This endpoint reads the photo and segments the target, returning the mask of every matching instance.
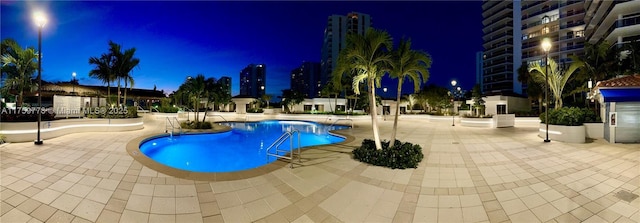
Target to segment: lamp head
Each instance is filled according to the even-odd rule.
[[[75,79],[76,76],[76,72],[73,72],[72,75]]]
[[[542,41],[541,45],[542,49],[546,52],[549,52],[551,48],[551,42],[549,38],[544,38]]]
[[[451,83],[451,85],[455,87],[457,83],[457,81],[456,80],[452,80]]]
[[[34,21],[38,27],[43,28],[47,21],[46,15],[41,11],[37,11],[33,13],[33,17]]]

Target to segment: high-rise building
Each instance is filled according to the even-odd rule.
[[[484,94],[489,95],[511,94],[513,93],[522,94],[522,89],[521,84],[517,80],[517,70],[521,63],[521,50],[520,9],[520,1],[498,1],[484,0],[482,5],[483,25],[483,46],[484,50],[483,59],[483,74],[482,82]]]
[[[551,42],[552,47],[549,52],[550,59],[554,60],[560,64],[564,64],[572,62],[569,56],[573,55],[578,56],[583,54],[584,42],[584,16],[585,12],[584,7],[584,1],[563,0],[557,1],[554,0],[550,1],[522,1],[522,59],[525,64],[539,63],[543,63],[545,54],[541,47],[541,43],[544,38],[548,38]]]
[[[265,94],[266,80],[266,65],[262,64],[250,64],[240,72],[240,96],[247,96],[255,98],[261,98]]]
[[[583,55],[584,41],[584,13],[585,1],[566,0],[526,1],[497,1],[485,0],[482,5],[483,9],[484,55],[483,80],[484,92],[489,95],[514,93],[523,95],[525,87],[518,80],[518,67],[534,63],[542,63],[546,55],[541,46],[542,39],[549,38],[552,46],[548,56],[560,64],[571,63],[570,55]]]
[[[483,61],[484,53],[481,51],[477,52],[476,53],[476,84],[478,84],[480,88],[480,92],[483,92]]]
[[[218,79],[218,83],[220,83],[223,87],[226,92],[227,90],[227,92],[230,96],[232,91],[232,87],[231,83],[232,83],[231,77],[225,76],[223,76]]]
[[[321,84],[320,89],[326,84],[333,70],[337,63],[337,59],[340,51],[346,47],[346,40],[347,34],[353,33],[362,34],[371,27],[371,19],[370,15],[356,12],[352,12],[345,15],[332,15],[328,17],[327,24],[324,33],[323,45],[321,51],[321,74],[319,79]]]
[[[301,66],[291,71],[291,81],[290,85],[291,90],[299,92],[303,94],[307,98],[314,98],[319,97],[321,92],[322,88],[320,88],[322,84],[320,78],[320,63],[314,62],[304,62]]]
[[[611,44],[621,45],[636,40],[640,40],[640,0],[634,0],[632,1],[585,1],[583,5],[586,10],[584,21],[586,25],[584,33],[587,42],[594,44],[605,40]]]

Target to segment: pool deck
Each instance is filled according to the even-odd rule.
[[[493,129],[453,126],[447,122],[432,122],[412,119],[399,121],[398,140],[421,144],[425,157],[417,169],[396,170],[367,165],[352,159],[350,153],[365,138],[372,138],[370,123],[364,120],[356,121],[354,129],[341,130],[356,138],[352,142],[341,145],[322,146],[302,151],[303,164],[294,168],[282,167],[259,176],[238,180],[212,182],[182,179],[160,173],[143,165],[131,157],[125,149],[128,142],[138,137],[164,132],[164,121],[145,121],[145,129],[126,132],[92,133],[78,133],[47,140],[40,147],[30,143],[15,143],[0,145],[0,200],[0,222],[264,222],[636,222],[640,222],[640,198],[633,198],[640,194],[640,146],[636,144],[611,144],[601,139],[582,144],[554,142],[544,144],[537,134],[537,126]],[[388,139],[393,121],[380,121],[381,138]]]

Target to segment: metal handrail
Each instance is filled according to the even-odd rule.
[[[333,127],[337,122],[342,120],[349,121],[350,121],[351,125],[351,127],[352,129],[354,125],[353,124],[353,120],[350,118],[341,118],[337,119],[330,125],[328,129],[332,129],[330,128]]]
[[[182,129],[177,118],[175,117],[166,117],[165,128],[165,132],[170,134],[171,137],[173,137],[175,129],[179,129],[179,135],[183,134],[182,133]],[[169,131],[169,127],[171,127],[171,131]],[[174,124],[174,120],[176,124],[175,126]],[[177,128],[176,126],[177,124]]]
[[[298,152],[297,155],[299,164],[301,162],[300,139],[300,132],[294,129],[285,132],[266,149],[266,158],[268,163],[268,157],[271,156],[282,158],[290,160],[290,168],[293,168],[294,150],[293,136],[297,133],[298,139],[298,144],[297,148]],[[280,150],[279,147],[286,139],[290,139],[290,151],[284,150]],[[289,152],[289,156],[283,155],[279,155],[278,152]],[[275,153],[268,153],[273,148],[275,148]]]
[[[208,113],[207,116],[218,117],[222,118],[225,122],[228,122],[223,116],[219,115],[212,114]]]

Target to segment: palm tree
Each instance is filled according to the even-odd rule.
[[[265,94],[261,96],[261,100],[266,102],[266,108],[269,108],[269,103],[272,98],[272,95],[266,94]]]
[[[113,57],[108,54],[102,54],[100,58],[94,57],[89,57],[89,64],[94,65],[94,69],[89,71],[89,76],[97,79],[102,81],[102,82],[107,84],[107,99],[109,100],[111,99],[110,92],[110,86],[111,82],[115,80],[115,76],[112,69],[113,65]],[[109,103],[111,102],[106,102]]]
[[[204,86],[205,112],[202,122],[205,122],[208,110],[209,104],[209,102],[215,102],[218,97],[219,92],[217,90],[219,89],[218,84],[215,78],[209,77],[211,78],[207,78],[204,82]]]
[[[412,94],[410,94],[407,96],[407,100],[409,109],[409,113],[413,113],[412,111],[413,107],[417,102],[418,101],[417,98],[416,93]]]
[[[203,74],[198,74],[195,78],[191,78],[187,79],[186,85],[191,99],[194,100],[196,113],[196,117],[195,119],[197,123],[199,120],[199,108],[198,108],[202,97],[205,96],[206,90],[206,82],[205,78]]]
[[[393,62],[391,66],[390,74],[391,78],[398,78],[397,99],[393,128],[390,142],[392,147],[395,145],[399,112],[400,101],[402,93],[402,85],[405,79],[414,83],[414,93],[420,90],[421,84],[427,81],[429,77],[429,69],[431,65],[431,57],[426,53],[414,50],[411,49],[411,40],[405,40],[401,40],[398,48],[393,53]]]
[[[121,103],[119,95],[120,95],[120,85],[122,79],[125,83],[124,98],[124,102],[126,105],[126,88],[127,82],[133,83],[133,79],[130,73],[133,69],[137,67],[140,61],[139,59],[134,57],[135,51],[136,53],[136,48],[132,48],[128,49],[123,52],[121,50],[121,46],[113,41],[109,42],[110,47],[109,51],[111,56],[115,58],[112,69],[114,70],[115,77],[118,81],[118,106]]]
[[[392,38],[386,31],[382,31],[370,28],[366,31],[364,35],[353,34],[349,34],[347,38],[347,45],[344,56],[346,60],[351,62],[350,70],[354,71],[355,75],[352,82],[352,87],[356,94],[360,94],[359,83],[366,83],[369,91],[369,99],[370,113],[372,121],[372,126],[375,144],[378,150],[382,149],[378,129],[376,101],[375,100],[375,88],[379,86],[382,77],[389,66],[392,62],[392,58],[389,52],[392,46]]]
[[[16,87],[18,92],[17,107],[21,107],[23,103],[23,96],[25,89],[33,90],[34,84],[32,83],[33,75],[38,68],[37,65],[37,61],[38,55],[33,47],[30,47],[26,49],[22,49],[17,43],[11,39],[6,39],[2,41],[3,48],[3,52],[1,60],[2,62],[2,73],[6,72],[8,76],[5,82],[6,87],[11,88]]]
[[[532,76],[528,69],[527,63],[523,63],[517,70],[518,74],[518,81],[522,83],[527,85],[526,92],[530,100],[534,100],[534,99],[538,101],[538,105],[539,113],[542,113],[542,101],[544,96],[543,91],[544,84],[541,84],[535,81]]]
[[[529,72],[537,72],[534,76],[535,80],[540,83],[545,83],[546,76],[548,76],[548,84],[553,94],[555,101],[556,108],[562,108],[562,94],[565,86],[568,81],[573,73],[578,69],[584,64],[575,62],[570,65],[568,69],[564,69],[559,66],[553,59],[549,59],[548,68],[549,74],[546,73],[545,68],[538,63],[533,64],[529,66]]]

